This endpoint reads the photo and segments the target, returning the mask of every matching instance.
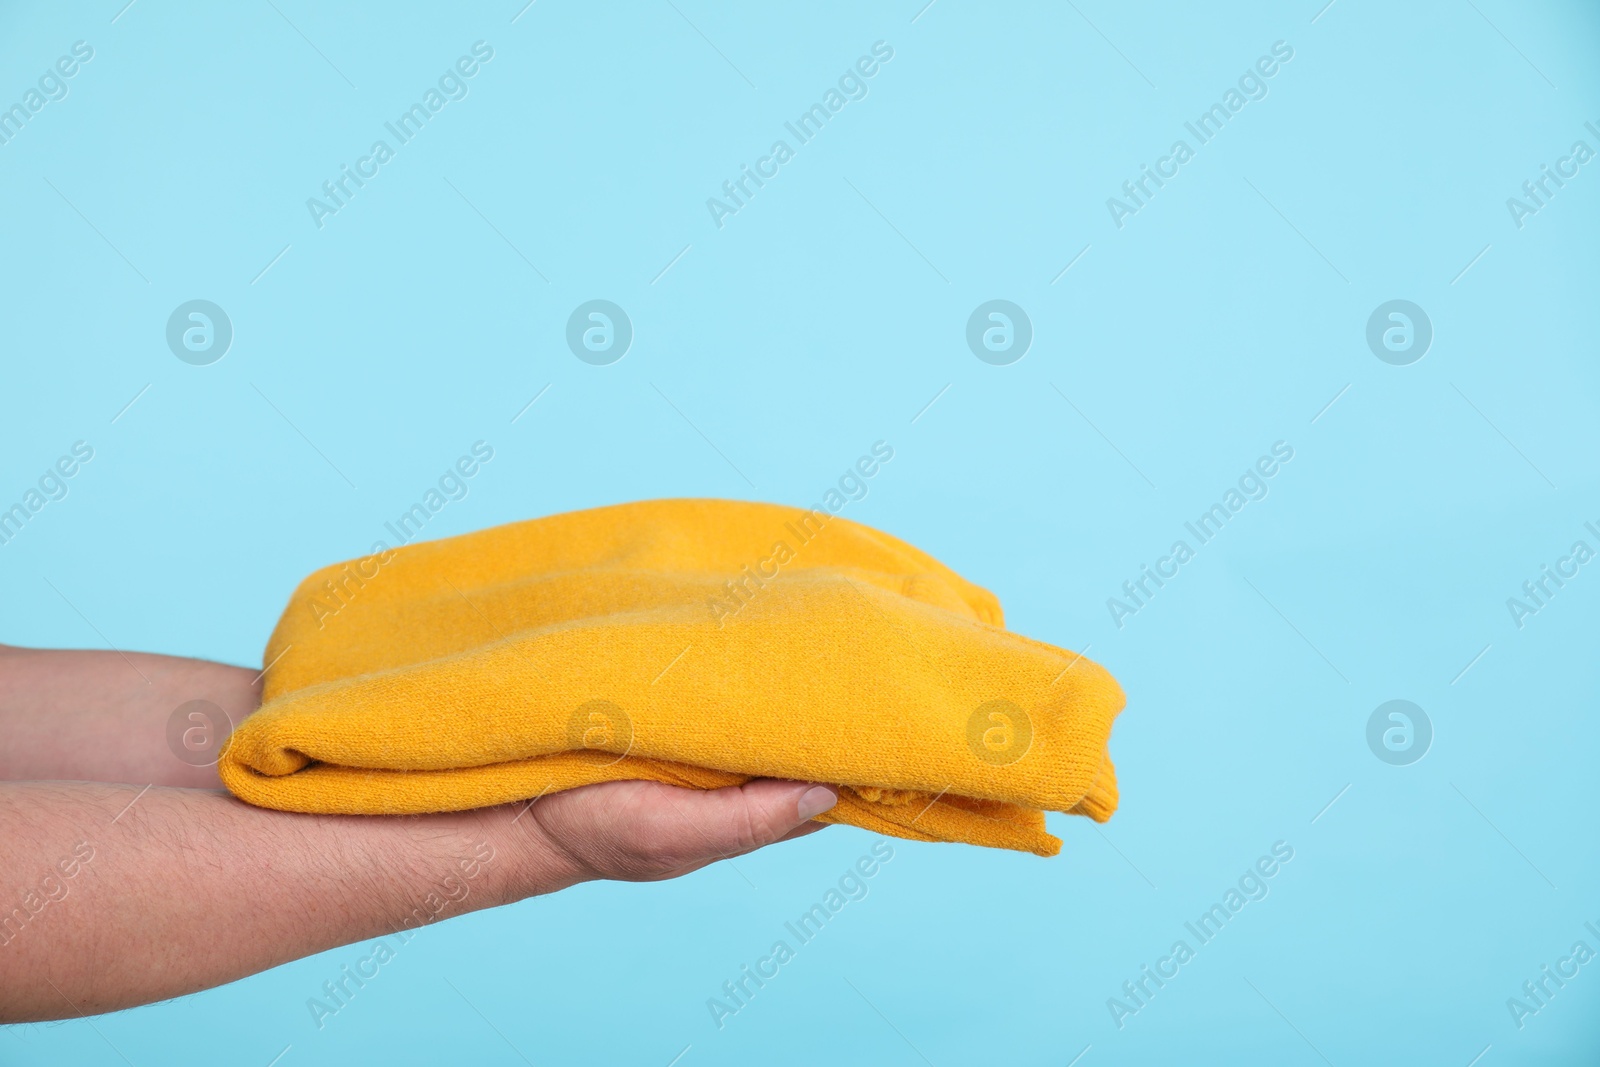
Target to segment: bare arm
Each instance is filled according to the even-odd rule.
[[[0,753],[0,872],[0,1022],[63,1018],[132,1006],[214,986],[301,956],[599,878],[652,880],[684,874],[713,861],[820,828],[808,819],[834,800],[831,789],[762,779],[737,788],[698,793],[645,782],[608,783],[548,796],[535,803],[419,817],[344,817],[295,815],[254,808],[214,789],[214,770],[190,767],[167,750],[165,729],[172,708],[207,691],[216,702],[245,700],[254,672],[195,661],[168,661],[135,688],[103,659],[116,653],[44,653],[0,651]],[[85,769],[135,780],[133,785],[33,778],[89,777]],[[62,725],[60,733],[20,719],[31,716]]]
[[[189,741],[212,740],[210,755],[190,751],[188,763],[168,745],[168,724],[175,711],[194,700],[213,704],[235,725],[256,709],[260,700],[259,671],[207,661],[141,653],[25,649],[0,645],[0,780],[76,779],[222,789],[214,767],[216,750],[226,732],[205,740],[191,733]]]

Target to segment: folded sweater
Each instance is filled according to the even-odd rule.
[[[230,737],[218,766],[225,786],[249,803],[298,813],[387,814],[451,811],[525,800],[596,782],[643,779],[708,790],[766,776],[840,785],[838,805],[817,818],[914,840],[963,842],[1055,855],[1061,842],[1045,830],[1045,810],[1109,819],[1118,797],[1106,741],[1125,697],[1108,671],[1079,655],[1008,632],[997,599],[905,542],[824,511],[720,500],[661,500],[585,510],[402,547],[317,571],[299,585],[267,645],[263,703]]]

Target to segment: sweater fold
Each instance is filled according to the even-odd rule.
[[[768,776],[842,786],[838,805],[818,818],[915,840],[964,842],[1054,855],[1061,843],[1044,829],[1046,810],[1109,819],[1118,801],[1107,739],[1125,697],[1110,673],[1082,656],[1007,631],[997,599],[917,549],[877,530],[819,511],[716,500],[664,500],[575,512],[392,549],[315,572],[296,589],[266,648],[263,704],[231,736],[218,765],[225,786],[248,803],[289,811],[350,814],[408,814],[466,809],[522,800],[603,781],[642,779],[707,790]]]

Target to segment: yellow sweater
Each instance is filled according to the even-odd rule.
[[[1106,743],[1124,694],[1106,670],[1076,654],[1006,631],[997,599],[913,547],[871,528],[819,511],[719,500],[661,500],[586,510],[407,546],[315,572],[297,588],[267,647],[263,705],[232,734],[218,767],[226,787],[248,803],[300,813],[389,814],[460,810],[531,798],[595,782],[640,778],[707,790],[767,776],[843,786],[838,805],[818,818],[915,840],[965,842],[1055,855],[1061,842],[1043,828],[1047,809],[1109,820],[1118,797]]]

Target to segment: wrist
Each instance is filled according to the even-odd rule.
[[[466,812],[469,836],[493,852],[493,859],[486,865],[488,877],[485,883],[496,905],[512,903],[534,896],[552,893],[592,879],[593,875],[571,856],[553,843],[535,818],[527,801]]]

